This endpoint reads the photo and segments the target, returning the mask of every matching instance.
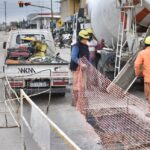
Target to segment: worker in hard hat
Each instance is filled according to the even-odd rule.
[[[45,43],[39,40],[36,40],[31,43],[31,47],[33,48],[34,52],[33,51],[32,55],[29,59],[29,61],[31,61],[38,58],[44,58],[46,55],[46,51],[48,47],[49,46]]]
[[[86,80],[85,71],[86,65],[81,62],[80,59],[80,58],[85,57],[88,61],[89,59],[89,50],[87,44],[87,43],[89,39],[89,35],[87,31],[85,30],[81,30],[78,35],[78,41],[73,45],[72,46],[71,56],[70,69],[72,71],[73,79],[73,96],[72,105],[75,106],[76,106],[77,102],[79,97],[78,96],[79,91],[83,90],[85,88],[85,84]],[[79,75],[81,70],[82,70],[82,77]],[[82,80],[79,80],[80,79]]]
[[[38,57],[36,56],[43,58],[41,57],[45,57],[46,51],[48,47],[48,45],[47,44],[40,41],[34,41],[34,46],[36,50],[36,51],[35,55],[34,53],[32,57]]]
[[[142,75],[143,75],[144,79],[144,91],[146,98],[148,101],[148,113],[145,115],[148,117],[150,117],[150,36],[147,36],[144,41],[145,45],[145,49],[139,52],[137,58],[136,58],[134,66],[135,70],[135,75],[138,77]]]
[[[89,40],[87,44],[88,44],[90,55],[90,61],[94,66],[95,64],[95,60],[96,50],[97,42],[93,34],[93,30],[90,28],[88,28],[86,29],[89,35]]]

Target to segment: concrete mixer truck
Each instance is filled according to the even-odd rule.
[[[103,48],[100,52],[100,58],[97,65],[97,69],[108,75],[112,79],[109,75],[113,73],[113,77],[115,77],[113,81],[123,88],[127,89],[129,85],[134,79],[135,75],[134,74],[134,66],[133,68],[134,61],[138,52],[142,47],[144,38],[149,34],[150,16],[150,0],[93,0],[87,0],[88,10],[88,14],[90,18],[94,34],[98,41],[104,40],[107,48]],[[126,80],[126,84],[122,81]]]

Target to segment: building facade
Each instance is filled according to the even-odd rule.
[[[33,14],[29,14],[27,17],[28,24],[31,28],[35,28],[39,29],[42,28],[40,29],[46,28],[44,29],[49,28],[53,28],[51,27],[55,28],[56,24],[56,22],[60,19],[60,15],[59,13],[55,13],[52,15],[49,13],[35,13]]]
[[[64,27],[66,31],[71,29],[72,27],[73,21],[75,16],[74,14],[78,13],[80,8],[86,8],[86,0],[62,0],[60,1],[61,5],[60,10],[61,17],[61,21],[64,22]]]
[[[86,0],[80,0],[80,8],[86,8]]]
[[[80,0],[61,0],[61,6],[60,10],[61,14],[61,20],[64,22],[69,21],[67,20],[71,19],[71,16],[73,16],[73,14],[77,13],[79,9]]]

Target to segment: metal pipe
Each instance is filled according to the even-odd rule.
[[[52,34],[53,36],[53,4],[52,0],[51,1],[51,17],[52,29],[51,27]]]
[[[4,1],[5,9],[5,30],[6,32],[7,24],[7,16],[6,5],[6,1]]]
[[[77,0],[72,1],[74,2],[73,7],[74,5],[74,12],[73,12],[75,15],[76,11],[76,3],[75,5],[76,1]]]

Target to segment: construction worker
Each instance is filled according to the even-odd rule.
[[[46,51],[48,47],[49,46],[45,43],[39,40],[35,40],[37,39],[34,37],[25,37],[20,40],[24,41],[29,44],[29,47],[28,48],[31,54],[32,54],[30,58],[29,57],[29,61],[31,58],[35,58],[36,57],[41,58],[45,57]]]
[[[94,66],[95,64],[94,65],[95,60],[95,56],[96,52],[97,40],[96,42],[95,38],[93,34],[93,30],[90,28],[88,28],[86,29],[89,35],[89,40],[87,44],[88,44],[90,55],[90,61]]]
[[[32,42],[32,46],[35,50],[35,51],[32,56],[31,58],[32,58],[36,57],[41,58],[45,57],[46,51],[48,47],[48,45],[47,44],[42,42],[38,40],[36,40]]]
[[[81,77],[79,75],[80,70],[81,72],[81,68],[83,71],[85,67],[86,69],[86,65],[81,62],[80,59],[80,58],[85,57],[89,60],[89,50],[87,44],[87,43],[89,39],[89,35],[87,31],[85,30],[81,30],[78,35],[78,41],[73,45],[72,46],[71,56],[70,69],[72,71],[73,77],[73,96],[72,105],[75,106],[76,106],[78,98],[78,92],[82,89],[78,89],[82,87],[84,90],[84,85],[86,81],[84,81],[82,82],[84,83],[79,82],[82,80],[79,80]],[[84,72],[82,77],[83,79],[83,80],[87,80],[84,78],[86,78],[84,74]]]
[[[134,64],[135,72],[136,76],[138,77],[142,75],[143,75],[144,79],[144,91],[146,98],[148,101],[148,113],[145,115],[148,117],[150,117],[150,36],[147,36],[145,39],[144,44],[145,42],[145,49],[139,52]]]

